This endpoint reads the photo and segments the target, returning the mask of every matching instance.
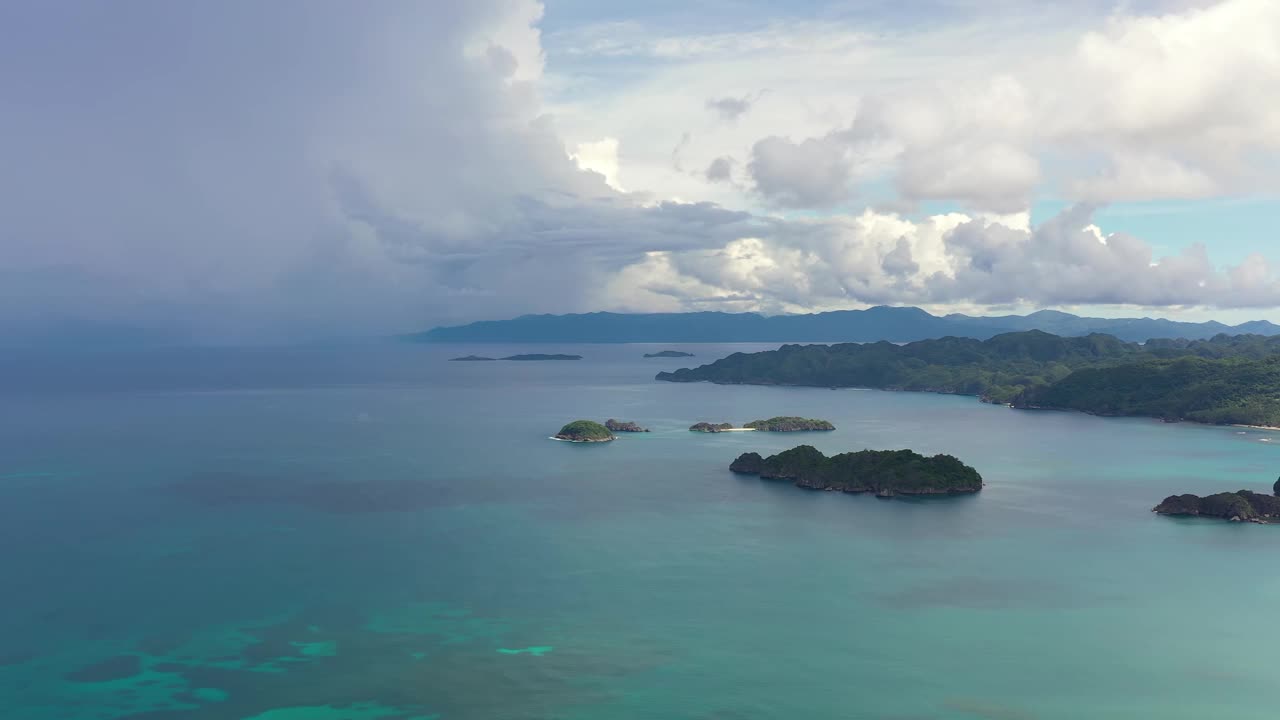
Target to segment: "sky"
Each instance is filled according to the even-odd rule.
[[[98,337],[229,343],[372,336],[531,313],[721,310],[790,313],[894,304],[982,314],[1053,308],[1091,315],[1280,320],[1280,4],[1271,0],[1080,0],[1069,4],[1022,0],[807,0],[785,3],[750,0],[456,0],[362,3],[316,0],[115,3],[33,0],[0,4],[0,336],[35,341]]]

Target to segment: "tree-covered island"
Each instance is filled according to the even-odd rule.
[[[605,421],[605,428],[611,432],[625,432],[636,433],[649,432],[649,430],[632,421],[621,421],[611,418]]]
[[[720,423],[698,422],[688,428],[692,432],[716,433],[734,430],[732,423]]]
[[[1223,492],[1202,497],[1191,494],[1169,496],[1152,510],[1159,514],[1177,516],[1197,516],[1223,519],[1235,522],[1252,522],[1262,524],[1280,523],[1280,497],[1243,490],[1235,492]],[[1277,483],[1276,492],[1280,494],[1280,483]]]
[[[558,361],[581,360],[582,356],[578,355],[564,354],[547,354],[535,353],[533,354],[518,354],[502,358],[502,360],[513,361]]]
[[[567,424],[555,435],[555,439],[573,442],[607,442],[615,439],[611,432],[603,425],[597,422],[588,420],[577,420]]]
[[[740,455],[729,467],[732,472],[789,481],[802,488],[857,493],[873,493],[881,497],[900,495],[941,495],[974,493],[982,489],[983,481],[978,472],[951,455],[924,456],[910,450],[883,451],[867,450],[839,454],[828,457],[810,445],[802,445],[768,457],[753,452]]]
[[[834,425],[827,420],[813,419],[791,416],[780,416],[764,420],[758,420],[746,423],[744,427],[760,431],[769,432],[834,431]]]

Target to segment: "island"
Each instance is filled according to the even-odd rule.
[[[611,432],[604,426],[596,422],[588,420],[578,420],[566,424],[553,438],[564,441],[585,443],[590,442],[607,442],[615,439]]]
[[[644,354],[643,358],[673,358],[694,357],[694,354],[680,351],[666,350],[653,353]]]
[[[450,361],[459,362],[490,361],[496,361],[495,358],[471,355],[461,357],[451,358]]]
[[[773,432],[831,431],[835,430],[834,425],[828,421],[791,416],[780,416],[764,420],[758,420],[747,423],[743,427],[760,431]]]
[[[628,432],[633,433],[650,432],[649,429],[639,426],[637,423],[628,421],[620,421],[613,419],[608,419],[604,425],[607,430],[611,432]]]
[[[1152,510],[1158,514],[1174,516],[1194,516],[1215,518],[1236,522],[1249,522],[1261,524],[1280,523],[1280,497],[1243,490],[1235,492],[1223,492],[1202,497],[1191,494],[1169,496]],[[1275,489],[1280,494],[1280,481]]]
[[[844,453],[828,457],[812,446],[802,445],[766,458],[752,452],[739,456],[730,466],[732,473],[757,475],[764,479],[788,480],[800,488],[857,493],[874,493],[877,497],[889,498],[899,495],[949,495],[975,493],[983,488],[983,480],[976,470],[950,455],[923,456],[911,450],[866,450]]]
[[[1075,410],[1102,416],[1145,416],[1164,420],[1269,427],[1280,427],[1280,337],[1220,335],[1208,340],[1153,340],[1141,345],[1098,334],[1081,337],[1061,337],[1038,331],[1005,333],[986,340],[949,337],[897,345],[887,342],[829,345],[784,345],[776,350],[754,353],[736,353],[699,367],[658,373],[656,379],[664,381],[920,391],[977,396],[983,401],[1023,409]]]
[[[621,313],[599,312],[565,315],[525,315],[514,319],[481,321],[399,336],[402,341],[438,343],[644,343],[659,344],[750,342],[906,342],[951,336],[984,339],[1003,333],[1036,329],[1069,337],[1102,332],[1135,342],[1171,337],[1207,339],[1222,333],[1280,335],[1280,326],[1266,321],[1251,321],[1232,326],[1216,322],[1193,323],[1150,318],[1089,318],[1046,309],[1026,315],[978,316],[959,314],[936,316],[920,308],[879,306],[860,310],[843,310],[803,314],[763,315],[756,313],[696,312],[676,313]]]
[[[724,423],[716,424],[705,422],[697,422],[688,429],[692,432],[716,433],[734,430],[732,423]]]
[[[578,355],[560,354],[519,354],[502,358],[502,360],[513,361],[558,361],[581,360],[582,356]]]

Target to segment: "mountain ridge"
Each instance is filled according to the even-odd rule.
[[[1280,335],[1280,325],[1261,319],[1232,326],[1216,321],[1197,323],[1155,318],[1091,318],[1053,310],[1041,310],[1026,315],[974,316],[957,313],[939,316],[912,306],[877,306],[863,310],[844,310],[810,314],[766,316],[755,313],[692,312],[688,313],[622,313],[602,312],[556,315],[525,315],[507,320],[479,321],[463,325],[438,327],[421,333],[399,336],[409,342],[623,343],[722,342],[905,342],[951,336],[984,340],[1004,333],[1034,330],[1073,337],[1102,333],[1135,343],[1160,338],[1208,339],[1218,335]]]

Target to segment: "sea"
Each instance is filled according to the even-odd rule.
[[[657,383],[654,374],[766,345],[564,345],[528,347],[373,344],[360,346],[5,352],[0,361],[0,716],[6,720],[932,720],[1275,719],[1280,651],[1280,527],[1156,516],[1150,509],[1168,494],[1270,489],[1280,470],[1280,433],[1013,409],[958,396],[843,389]],[[807,442],[828,453],[871,448],[953,454],[980,471],[987,486],[973,496],[911,500],[817,492],[728,472],[729,462],[746,450],[768,454]],[[694,421],[741,423],[780,414],[825,418],[838,427],[830,433],[690,433]],[[598,445],[550,441],[561,425],[579,418],[633,420],[652,430]],[[580,361],[448,363],[451,356],[576,352]],[[660,348],[693,352],[693,359],[644,359]]]

